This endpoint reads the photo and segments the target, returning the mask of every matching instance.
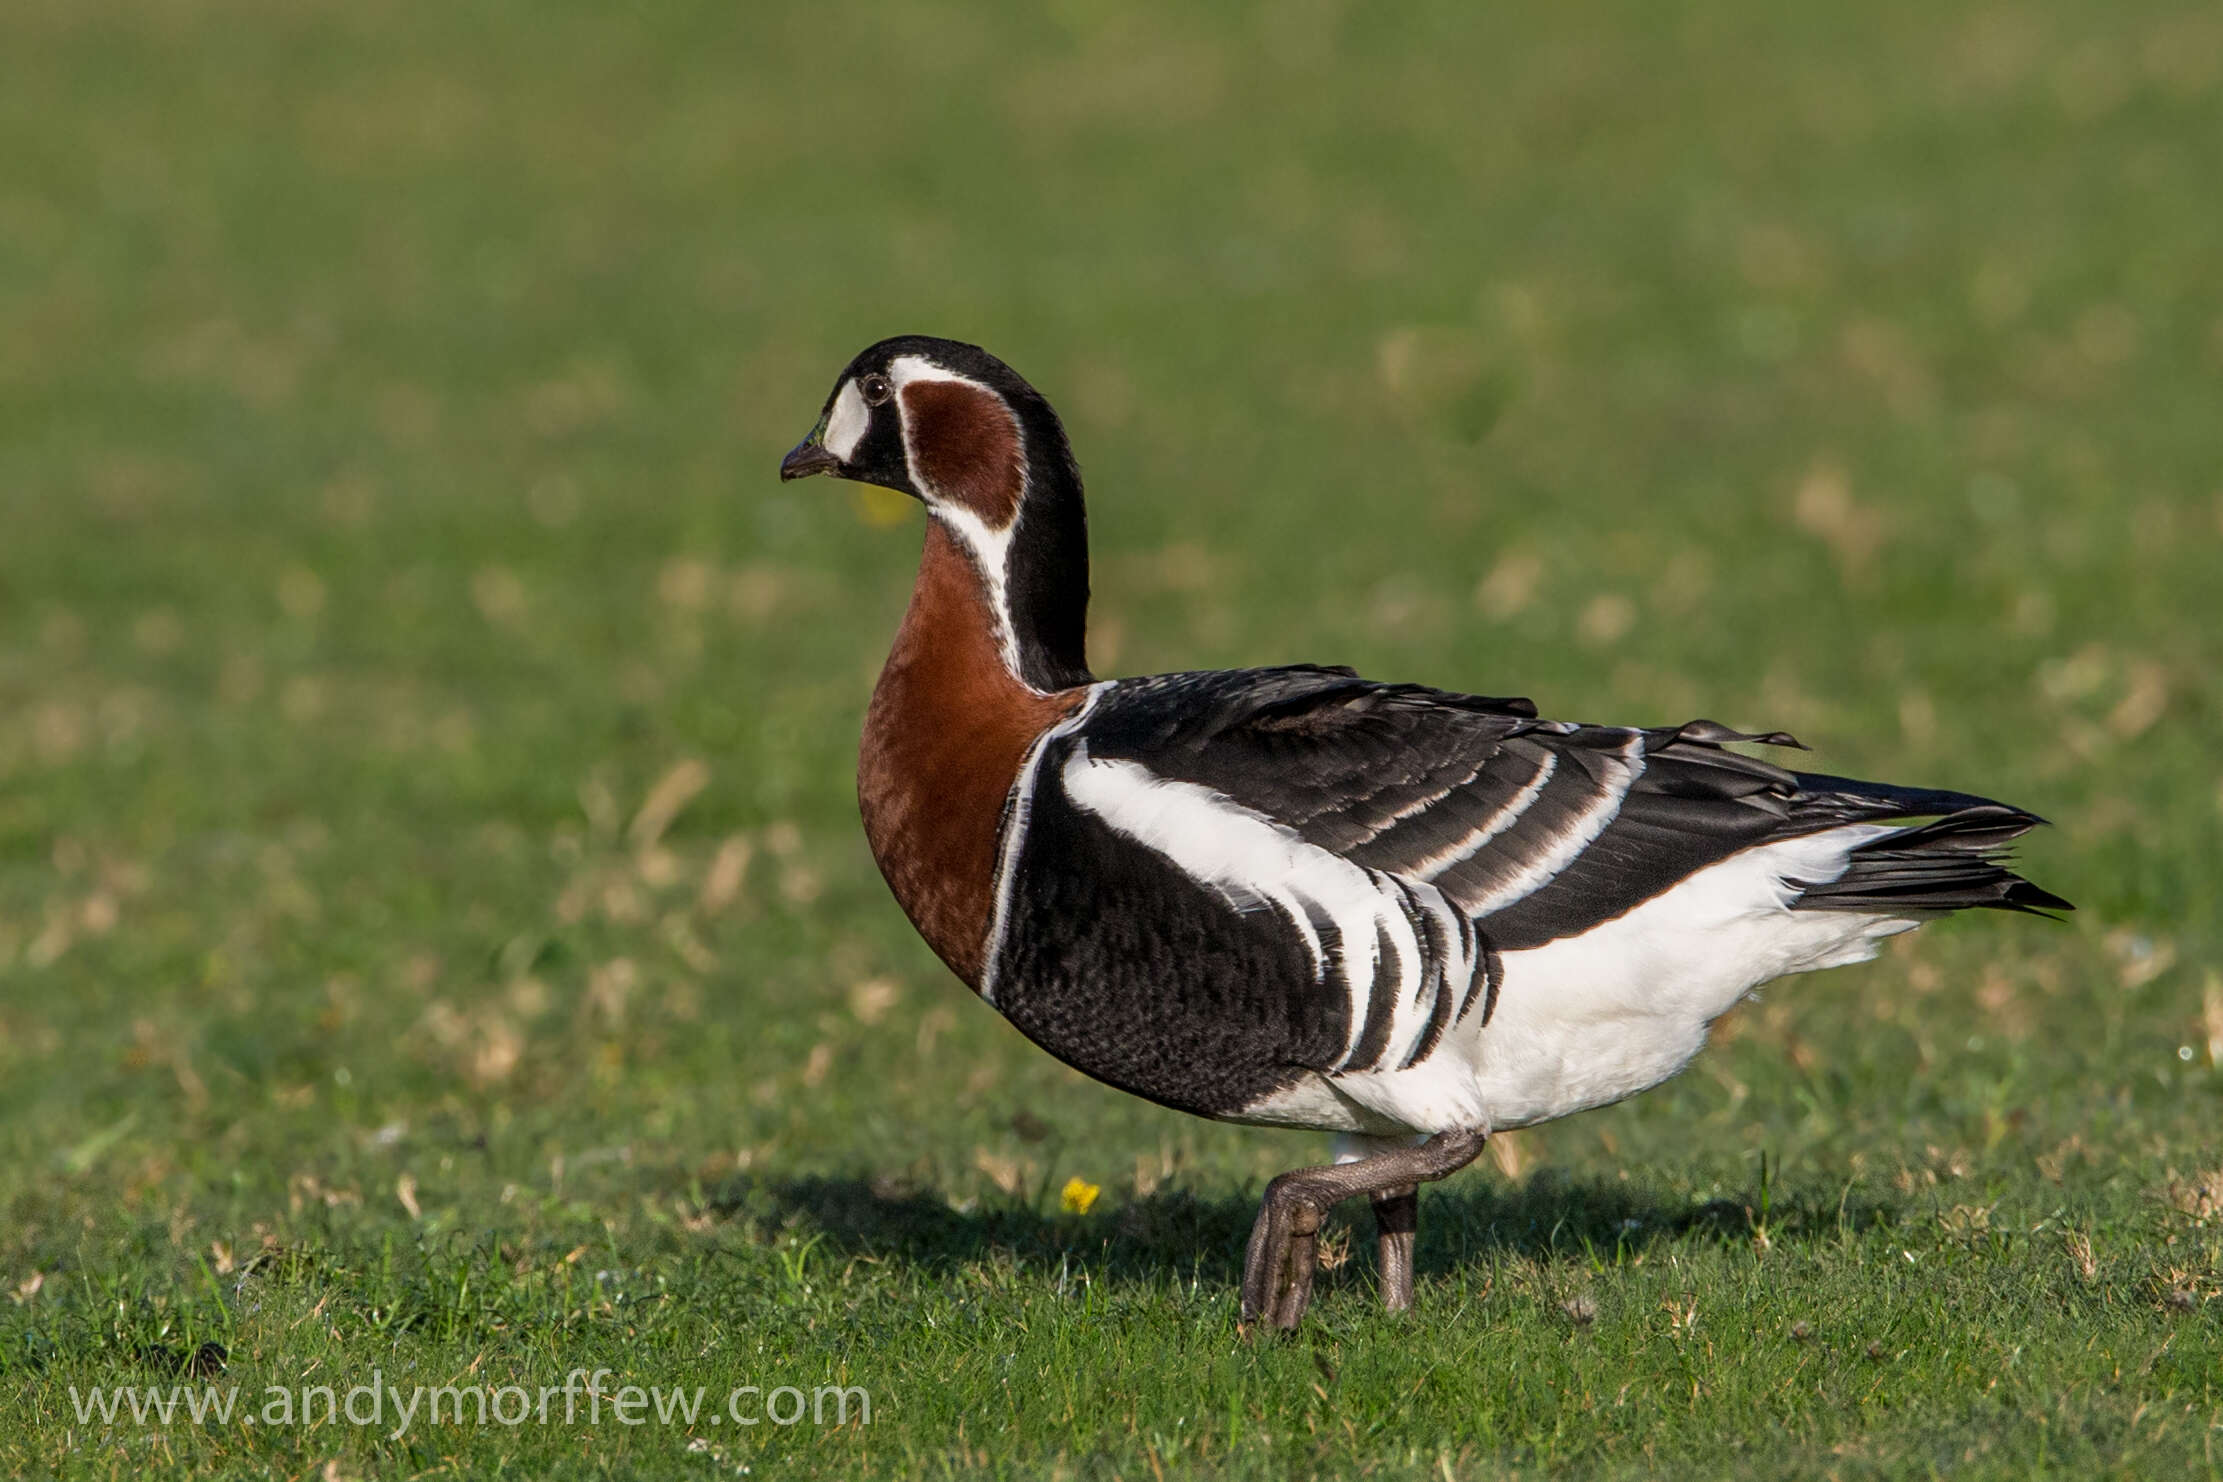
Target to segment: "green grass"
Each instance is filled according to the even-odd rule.
[[[2223,14],[2199,3],[1262,6],[464,5],[14,0],[0,24],[0,1289],[0,1471],[22,1474],[1033,1476],[2218,1475],[2223,1464],[2223,536]],[[1527,1132],[1423,1200],[1420,1313],[1377,1312],[1362,1214],[1296,1340],[1238,1342],[1232,1282],[1256,1194],[1321,1140],[1191,1123],[1065,1073],[947,979],[886,899],[852,813],[851,748],[918,539],[846,488],[772,479],[850,353],[899,330],[983,341],[1064,408],[1094,491],[1097,659],[1104,673],[1306,659],[1539,701],[1550,715],[1794,729],[1829,769],[1992,792],[2052,816],[2027,865],[2083,907],[2071,921],[1956,920],[1861,967],[1776,986],[1676,1082],[1630,1104]],[[77,1423],[69,1386],[158,1383],[214,1361],[258,1414],[265,1385],[562,1384],[866,1386],[870,1426],[166,1427]],[[1073,1176],[1104,1189],[1086,1214],[1059,1208]]]

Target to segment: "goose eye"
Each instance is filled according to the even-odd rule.
[[[870,373],[861,378],[858,384],[863,399],[867,405],[876,407],[885,403],[891,398],[893,388],[887,377],[878,373]]]

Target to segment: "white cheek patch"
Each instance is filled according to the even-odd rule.
[[[870,413],[853,379],[844,383],[837,395],[828,418],[823,444],[826,450],[845,463],[852,459],[869,428]]]

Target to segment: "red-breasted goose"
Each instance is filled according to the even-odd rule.
[[[1393,1310],[1411,1305],[1416,1188],[1472,1161],[1487,1135],[1620,1100],[1671,1077],[1700,1050],[1712,1021],[1771,978],[1870,959],[1883,938],[1960,908],[2068,909],[2067,903],[2006,869],[2002,848],[2041,819],[1979,796],[1787,771],[1724,743],[1797,744],[1701,721],[1667,729],[1540,721],[1531,702],[1368,681],[1345,669],[1301,666],[1095,680],[1083,654],[1089,575],[1081,479],[1058,416],[1028,382],[977,346],[904,336],[869,347],[841,373],[815,430],[782,461],[783,480],[824,472],[917,496],[930,515],[913,597],[867,711],[857,779],[866,835],[896,899],[941,960],[1044,1050],[1100,1081],[1197,1116],[1342,1133],[1349,1161],[1287,1173],[1269,1184],[1250,1243],[1241,1293],[1244,1320],[1294,1328],[1308,1303],[1321,1213],[1340,1199],[1368,1194],[1379,1217],[1382,1295]]]

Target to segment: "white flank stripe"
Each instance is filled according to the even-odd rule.
[[[1336,1070],[1348,1066],[1358,1047],[1376,993],[1392,993],[1392,1038],[1383,1060],[1406,1054],[1426,1028],[1426,1005],[1414,1007],[1428,976],[1423,945],[1387,878],[1309,843],[1269,817],[1198,784],[1161,778],[1136,761],[1090,758],[1084,744],[1075,748],[1061,775],[1070,799],[1120,833],[1147,846],[1240,911],[1276,908],[1294,923],[1312,958],[1316,981],[1336,968],[1350,985],[1347,1041]],[[1332,960],[1308,921],[1315,913],[1333,922],[1340,938]],[[1376,944],[1385,935],[1399,956],[1396,979],[1384,982]],[[1417,886],[1425,909],[1450,912],[1431,887]],[[1471,964],[1444,962],[1444,972],[1471,972]]]
[[[1556,770],[1557,754],[1547,752],[1535,777],[1473,833],[1418,863],[1408,872],[1421,879],[1432,880],[1454,866],[1470,858],[1489,842],[1514,824],[1539,795]]]
[[[1618,814],[1628,791],[1645,767],[1641,755],[1644,738],[1640,732],[1629,739],[1620,752],[1622,775],[1617,784],[1609,782],[1603,795],[1580,815],[1552,845],[1505,883],[1478,901],[1467,903],[1469,914],[1478,920],[1526,896],[1555,877],[1599,836]]]
[[[1438,891],[1424,884],[1412,883],[1410,887],[1414,905],[1434,919],[1435,928],[1448,948],[1444,958],[1438,965],[1451,992],[1446,996],[1446,1016],[1455,1017],[1465,989],[1475,976],[1471,957],[1461,950],[1463,920],[1455,907]],[[1402,1065],[1424,1038],[1433,1019],[1437,999],[1436,982],[1426,970],[1428,965],[1424,960],[1421,972],[1409,976],[1409,987],[1398,1000],[1385,1048],[1374,1064],[1377,1068]]]
[[[1056,739],[1074,732],[1087,718],[1101,697],[1116,681],[1104,681],[1092,686],[1079,708],[1065,720],[1045,731],[1029,750],[1009,796],[1000,842],[995,880],[995,901],[986,947],[980,992],[983,999],[994,1005],[997,963],[1006,933],[1016,874],[1015,868],[1028,827],[1041,759],[1047,747]]]
[[[1707,867],[1634,909],[1577,936],[1506,954],[1496,1015],[1486,1029],[1473,1019],[1456,1026],[1431,1057],[1408,1068],[1306,1078],[1243,1109],[1237,1120],[1385,1137],[1479,1127],[1508,1129],[1540,1123],[1637,1094],[1676,1073],[1703,1047],[1709,1024],[1771,978],[1868,960],[1885,938],[1918,925],[1916,918],[1854,912],[1793,910],[1798,891],[1788,880],[1825,881],[1841,876],[1853,848],[1895,830],[1885,825],[1846,825],[1817,834],[1753,847]]]

